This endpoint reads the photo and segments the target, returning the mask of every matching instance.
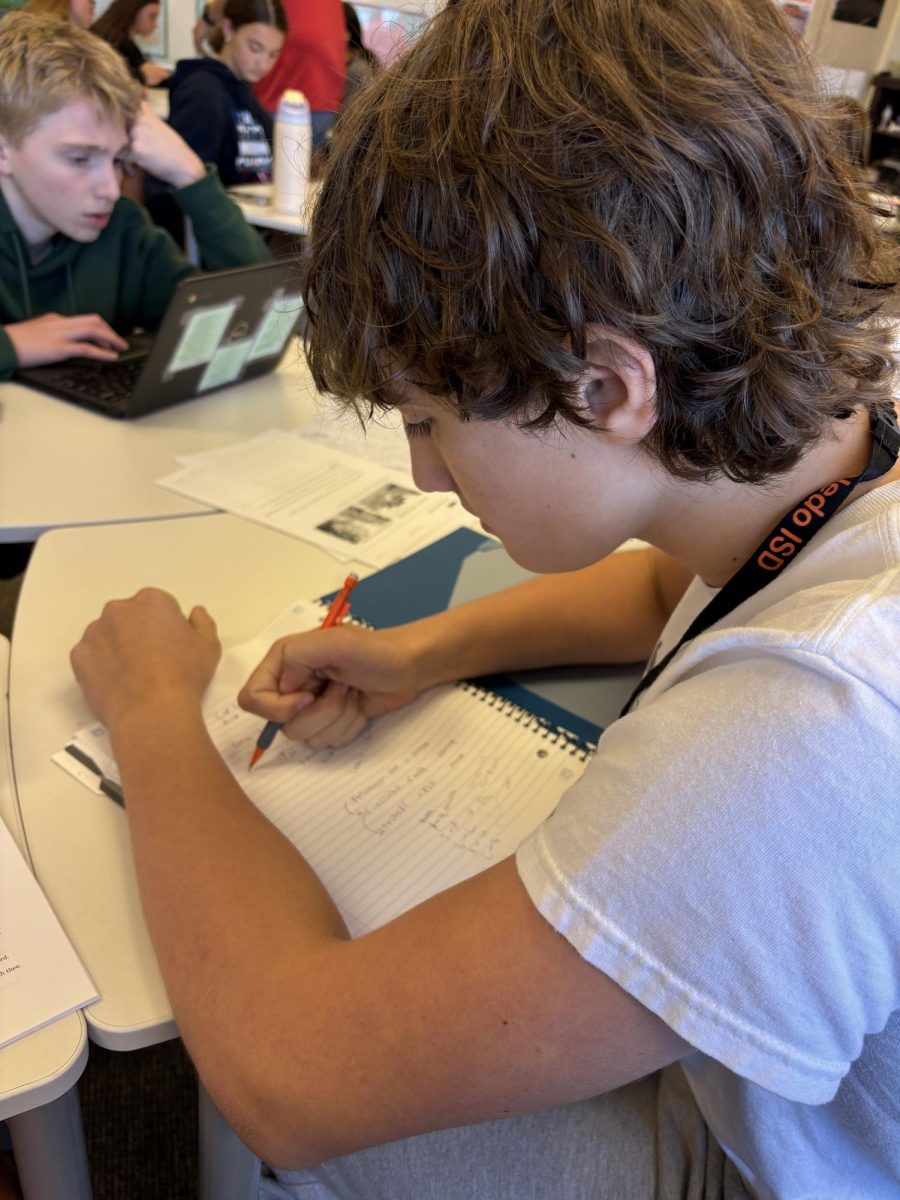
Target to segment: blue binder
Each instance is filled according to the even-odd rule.
[[[360,581],[353,590],[352,616],[376,628],[392,627],[438,613],[463,602],[509,587],[531,575],[515,564],[495,540],[463,527],[419,551]],[[590,666],[525,671],[509,677],[494,676],[478,678],[477,686],[524,710],[583,744],[594,745],[603,729],[614,720],[641,675],[641,666],[599,667]],[[322,598],[329,603],[335,593]]]

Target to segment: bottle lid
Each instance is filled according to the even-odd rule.
[[[295,89],[286,89],[281,96],[281,103],[300,106],[306,104],[306,98],[302,91]]]

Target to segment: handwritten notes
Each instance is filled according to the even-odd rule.
[[[341,750],[316,751],[281,738],[251,773],[246,768],[261,723],[228,703],[207,713],[208,728],[229,767],[261,810],[299,848],[323,880],[354,934],[383,924],[415,904],[511,854],[523,837],[551,812],[562,794],[583,770],[582,756],[537,727],[485,703],[480,693],[459,687],[437,689],[422,696],[412,706],[374,722],[360,740]]]
[[[325,610],[321,603],[298,603],[278,616],[255,641],[228,649],[221,664],[204,714],[211,737],[235,777],[256,805],[303,853],[332,895],[353,935],[378,927],[418,903],[513,853],[521,840],[547,816],[584,768],[584,751],[528,715],[471,686],[450,686],[429,690],[409,706],[373,721],[358,741],[343,749],[316,751],[280,736],[252,772],[247,769],[262,721],[240,710],[233,698],[248,673],[278,636],[318,626]],[[78,732],[72,744],[91,759],[92,769],[85,772],[69,752],[56,754],[54,760],[95,790],[102,790],[101,779],[116,784],[119,778],[105,729],[96,723]]]

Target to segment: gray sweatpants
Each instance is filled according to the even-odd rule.
[[[437,1132],[361,1151],[300,1172],[276,1171],[261,1181],[259,1200],[751,1200],[738,1174],[711,1136],[678,1065],[603,1097],[510,1119]]]

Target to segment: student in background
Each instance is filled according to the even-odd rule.
[[[347,103],[355,93],[368,83],[379,66],[377,56],[363,43],[361,26],[358,15],[352,4],[344,2],[343,6],[347,35],[346,79],[342,105]]]
[[[126,346],[125,338],[136,326],[155,329],[179,280],[196,270],[139,206],[119,195],[125,163],[133,163],[166,180],[182,210],[192,218],[203,263],[211,270],[267,260],[265,246],[224,192],[214,170],[208,170],[192,149],[148,108],[118,54],[102,40],[71,25],[16,12],[0,22],[0,378],[9,378],[18,366],[56,362],[74,355],[110,361]]]
[[[303,92],[310,105],[314,150],[323,142],[341,105],[346,71],[346,27],[341,0],[283,0],[288,24],[288,33],[284,48],[274,69],[257,85],[256,94],[267,111],[273,114],[285,89],[297,89]]]
[[[160,13],[160,3],[156,0],[114,0],[101,17],[92,25],[91,31],[112,45],[124,59],[132,76],[143,85],[149,87],[159,86],[169,78],[170,71],[158,63],[150,61],[134,39],[150,37],[156,30]]]
[[[516,854],[354,940],[312,868],[255,807],[217,754],[202,721],[202,696],[220,652],[211,616],[152,589],[109,605],[72,657],[90,706],[109,729],[122,780],[142,903],[176,1021],[205,1086],[230,1125],[269,1162],[261,1197],[357,1200],[826,1200],[897,1200],[899,1175],[900,955],[898,776],[900,772],[900,481],[890,321],[878,311],[897,277],[897,251],[880,232],[811,59],[770,0],[459,0],[440,9],[421,36],[340,120],[313,219],[304,286],[314,382],[363,412],[397,407],[407,430],[415,480],[425,491],[452,491],[537,579],[405,627],[374,632],[347,626],[280,639],[248,681],[240,702],[316,747],[340,746],[435,683],[538,666],[655,660],[633,707],[607,728],[581,777]],[[350,803],[355,784],[334,764],[333,804]],[[496,797],[455,792],[462,812]],[[650,547],[611,554],[629,536]]]
[[[179,61],[169,83],[170,103],[168,122],[205,162],[215,164],[225,186],[271,178],[272,118],[256,98],[253,88],[272,70],[284,45],[287,25],[281,0],[226,0],[219,25],[223,43],[218,59],[204,58]]]
[[[95,0],[29,0],[19,11],[27,12],[31,14],[49,16],[64,20],[70,20],[79,27],[85,29],[89,28],[93,21],[95,6]]]
[[[204,57],[179,61],[169,83],[170,103],[168,122],[205,162],[216,166],[224,186],[270,180],[272,164],[272,118],[255,96],[253,88],[272,69],[284,44],[287,27],[281,0],[226,0],[219,28],[223,44],[218,58]],[[155,221],[168,230],[180,245],[183,240],[183,215],[162,181],[147,179],[144,198]]]

